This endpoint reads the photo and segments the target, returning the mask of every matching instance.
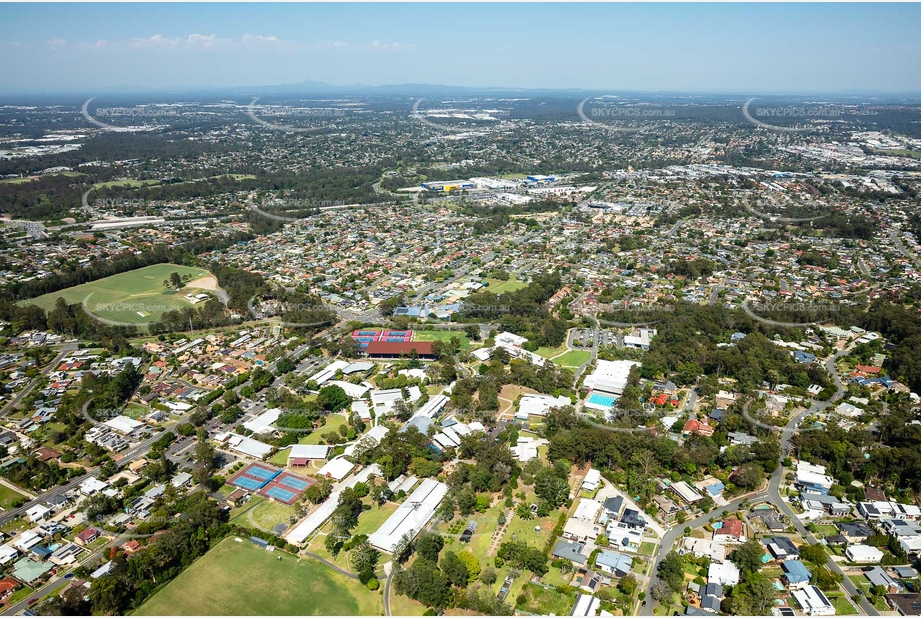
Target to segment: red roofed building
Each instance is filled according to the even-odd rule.
[[[877,366],[869,365],[860,365],[858,364],[855,369],[859,373],[867,375],[875,375],[881,373],[881,367]]]
[[[75,535],[74,540],[77,545],[84,546],[90,543],[99,537],[99,531],[93,527],[88,527]]]
[[[697,434],[708,436],[712,436],[714,432],[714,428],[713,427],[699,421],[691,419],[686,422],[683,431],[684,435]]]
[[[10,577],[4,577],[0,582],[0,600],[4,600],[11,596],[15,590],[19,585],[18,581]]]
[[[721,538],[724,540],[733,540],[741,542],[745,540],[743,521],[736,519],[724,520],[722,527],[714,531],[714,541]]]
[[[389,342],[381,341],[371,341],[367,346],[364,351],[371,358],[389,359],[394,358],[403,358],[410,357],[414,349],[419,358],[431,359],[433,360],[437,358],[434,352],[432,342],[418,341]]]

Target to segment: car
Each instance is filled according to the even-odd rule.
[[[34,604],[38,601],[38,598],[33,598],[29,600],[27,604],[28,606],[32,606]]]
[[[73,572],[69,572],[63,576],[65,580],[66,579],[70,579],[74,577],[74,573]]]

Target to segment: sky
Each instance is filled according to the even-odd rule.
[[[551,88],[745,94],[880,93],[921,92],[921,5],[917,4],[283,4],[127,4],[2,4],[0,11],[0,94],[31,92],[93,92],[100,89],[168,89],[279,85],[313,80],[342,85],[421,83],[476,87]]]

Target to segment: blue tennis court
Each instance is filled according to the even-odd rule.
[[[266,482],[244,476],[240,476],[233,480],[232,484],[251,491],[255,491],[261,488],[265,485]]]
[[[364,337],[373,337],[377,335],[378,335],[378,331],[357,331],[357,335]]]
[[[281,470],[271,470],[253,465],[244,472],[249,476],[254,477],[263,481],[267,481],[273,478],[279,474]]]
[[[616,401],[616,398],[612,396],[599,394],[600,393],[593,393],[588,397],[588,402],[593,404],[608,407],[612,407]]]
[[[266,496],[274,498],[282,502],[287,503],[293,502],[296,497],[296,493],[278,486],[274,486],[264,492]]]
[[[283,485],[286,487],[299,491],[303,491],[309,487],[310,483],[305,480],[294,477],[292,476],[286,475],[278,480],[278,484]]]

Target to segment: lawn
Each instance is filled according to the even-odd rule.
[[[5,510],[11,508],[14,501],[27,498],[25,495],[15,490],[4,485],[0,485],[0,508]]]
[[[295,507],[266,499],[242,515],[238,520],[241,525],[253,527],[261,529],[267,532],[273,532],[273,528],[278,524],[291,525],[290,519],[295,513]]]
[[[546,347],[547,346],[539,347],[535,352],[536,354],[545,358],[549,358],[566,353],[568,349],[565,342],[559,346],[554,348]]]
[[[525,287],[529,284],[519,281],[515,277],[510,277],[508,281],[502,281],[497,279],[488,278],[484,280],[489,285],[481,291],[488,291],[498,295],[507,292],[511,292]]]
[[[461,341],[461,350],[467,350],[472,347],[470,339],[463,331],[438,331],[414,330],[414,340],[421,341],[448,341],[455,336]]]
[[[836,615],[855,615],[859,613],[857,611],[853,606],[849,600],[843,595],[839,593],[825,593],[829,600],[835,608]]]
[[[422,616],[426,610],[426,606],[408,597],[397,593],[391,587],[390,606],[392,615],[397,616]],[[385,583],[381,582],[382,590]]]
[[[553,363],[566,367],[576,368],[590,359],[592,352],[579,350],[571,350],[558,357],[553,359]]]
[[[654,555],[657,549],[658,545],[654,543],[650,542],[642,542],[639,549],[638,554],[644,556],[650,557]]]
[[[163,283],[174,271],[181,276],[188,275],[194,280],[210,275],[205,269],[167,264],[158,264],[104,278],[93,282],[79,285],[24,301],[20,305],[34,304],[48,311],[53,309],[58,298],[62,296],[69,305],[86,301],[88,309],[102,319],[122,324],[144,325],[157,321],[163,313],[172,310],[180,310],[194,306],[184,297],[190,290],[186,288],[180,293],[164,288]]]
[[[365,499],[365,510],[359,515],[358,524],[352,534],[356,536],[360,534],[365,534],[369,535],[377,531],[380,527],[398,508],[397,504],[389,502],[379,507],[370,504],[370,499]]]
[[[898,156],[911,157],[909,158],[921,159],[921,152],[912,150],[898,149],[873,149],[873,153],[883,155]]]
[[[331,414],[326,417],[324,426],[313,431],[298,442],[304,444],[318,445],[322,443],[322,434],[333,432],[338,432],[339,425],[348,425],[347,421],[343,416],[336,414]]]
[[[158,592],[136,611],[135,615],[378,615],[382,612],[379,594],[370,592],[356,581],[340,575],[309,558],[300,559],[282,552],[269,552],[252,545],[247,539],[240,543],[229,537],[211,550]]]
[[[291,449],[290,448],[286,448],[279,451],[274,455],[270,458],[268,462],[273,465],[280,467],[286,467],[287,463],[287,459]]]
[[[526,598],[525,603],[519,605],[517,609],[540,615],[548,615],[567,616],[572,609],[574,602],[574,597],[560,593],[553,589],[546,589],[533,583],[524,587],[523,593]]]
[[[114,187],[122,187],[135,188],[160,184],[161,180],[151,179],[146,180],[125,179],[121,180],[116,180],[103,182],[94,185],[94,189]]]
[[[838,529],[834,525],[828,524],[817,524],[813,527],[815,528],[815,533],[823,537],[832,536],[838,534]]]

